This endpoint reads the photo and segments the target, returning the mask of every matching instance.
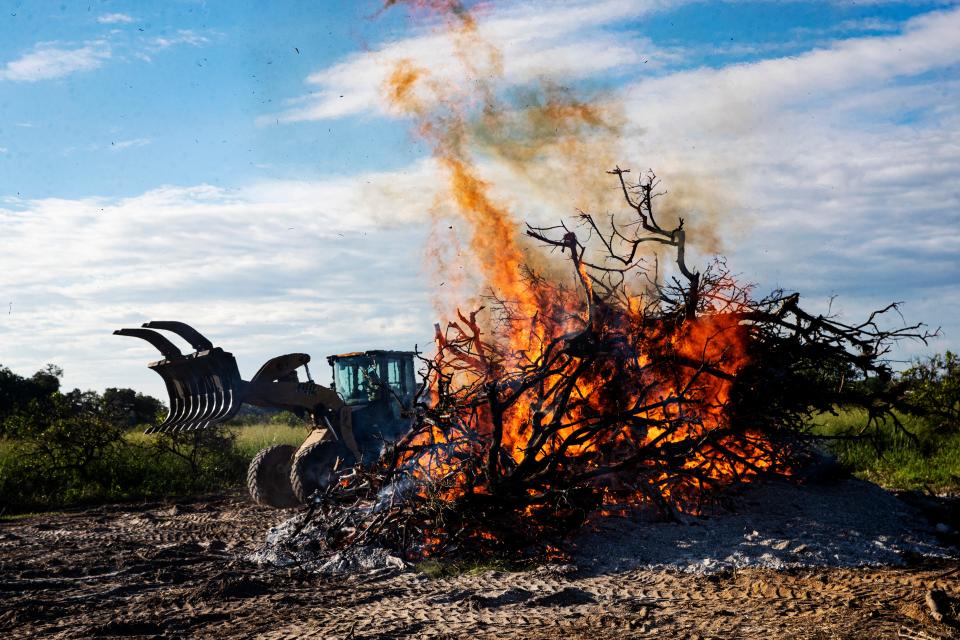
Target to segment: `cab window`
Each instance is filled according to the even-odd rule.
[[[334,379],[336,390],[346,403],[350,405],[367,403],[376,398],[376,387],[378,378],[376,363],[373,359],[363,356],[337,360],[334,365]]]

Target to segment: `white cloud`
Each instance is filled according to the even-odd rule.
[[[899,77],[911,76],[960,64],[960,10],[926,14],[907,23],[903,35],[856,38],[839,41],[829,48],[818,49],[793,57],[771,59],[714,69],[699,69],[641,81],[629,90],[630,104],[643,114],[644,119],[679,132],[688,137],[699,131],[724,129],[733,133],[757,127],[757,120],[785,106],[807,105],[832,93],[849,92],[858,87],[886,82]]]
[[[75,73],[99,68],[111,55],[111,49],[106,41],[101,40],[86,43],[78,48],[58,43],[39,43],[33,51],[5,64],[0,70],[0,80],[23,82],[31,82],[62,77]]]
[[[117,58],[123,59],[125,51],[142,60],[151,61],[150,55],[166,50],[178,45],[201,46],[210,42],[210,37],[189,29],[183,29],[169,35],[141,38],[132,43],[126,43],[115,34],[106,39],[85,42],[81,45],[59,42],[42,42],[35,45],[34,50],[0,66],[0,80],[20,82],[33,82],[64,77],[75,73],[97,69],[117,53]],[[18,123],[17,126],[30,127],[31,123]]]
[[[490,10],[478,23],[480,38],[496,47],[502,55],[504,82],[515,83],[542,77],[576,79],[627,68],[647,60],[649,69],[671,56],[642,38],[618,36],[602,30],[605,25],[683,4],[685,0],[571,0],[549,2],[539,0]],[[433,79],[445,83],[456,83],[459,76],[454,42],[448,34],[429,32],[417,36],[392,42],[372,51],[358,54],[306,77],[312,93],[290,101],[292,106],[282,113],[261,118],[260,124],[326,119],[371,112],[389,115],[390,109],[382,98],[382,86],[397,61],[404,59],[429,69]],[[482,49],[475,52],[479,60],[486,54]]]
[[[766,288],[778,285],[802,291],[808,304],[825,309],[830,293],[841,294],[836,307],[853,320],[892,300],[906,300],[906,320],[944,324],[946,336],[932,348],[960,348],[960,199],[955,186],[960,170],[960,80],[933,72],[958,66],[958,11],[926,15],[905,25],[902,35],[846,40],[807,54],[727,67],[680,72],[631,84],[624,92],[633,126],[621,145],[624,165],[657,168],[671,194],[700,190],[687,219],[694,230],[717,198],[724,214],[714,219],[724,227],[731,268]],[[309,181],[270,181],[232,191],[207,185],[159,188],[127,199],[51,199],[0,204],[1,303],[13,301],[13,314],[0,316],[0,342],[21,345],[15,359],[2,362],[26,374],[51,361],[66,366],[68,385],[135,386],[160,395],[162,385],[142,364],[155,357],[146,346],[109,335],[111,329],[154,319],[188,320],[239,357],[243,374],[250,374],[266,357],[298,349],[322,358],[326,353],[375,346],[405,348],[428,340],[434,315],[421,269],[425,222],[443,184],[433,163],[423,161],[403,171]],[[570,2],[553,14],[495,14],[520,51],[533,54],[568,44],[586,48],[574,23],[607,20],[639,5],[613,2],[590,3],[608,13],[592,14],[586,2]],[[375,62],[392,46],[411,52],[410,40],[346,60],[314,78],[322,93],[353,86],[367,98],[321,96],[287,117],[332,117],[378,109]],[[502,166],[484,164],[481,171],[521,216],[553,221],[573,209],[552,207]],[[575,55],[555,68],[572,78],[615,63],[612,59],[579,61]],[[507,66],[512,78],[523,79],[546,59]],[[619,50],[637,52],[648,44],[616,40]],[[431,35],[423,35],[413,46],[427,56]],[[597,166],[597,183],[610,179]],[[916,345],[907,345],[899,353],[915,354]]]
[[[199,46],[209,42],[209,38],[192,30],[185,29],[178,31],[172,35],[155,37],[148,40],[148,48],[155,50],[162,50],[176,45],[183,44],[194,46]]]
[[[211,42],[210,36],[215,34],[209,31],[207,36],[188,29],[177,30],[172,34],[141,39],[133,52],[134,57],[150,63],[153,55],[179,45],[202,46]]]
[[[148,145],[153,141],[149,138],[138,138],[127,140],[112,142],[110,147],[111,151],[120,151],[131,148],[135,148]]]
[[[624,142],[634,166],[655,166],[669,188],[684,187],[684,181],[723,185],[737,200],[717,221],[725,226],[731,266],[747,279],[800,291],[811,304],[825,310],[830,294],[839,294],[839,308],[850,319],[863,318],[870,309],[903,299],[906,319],[944,326],[945,335],[933,348],[956,348],[960,343],[960,299],[951,294],[960,278],[960,195],[953,186],[960,171],[960,84],[954,71],[960,66],[960,10],[926,14],[905,24],[901,35],[850,39],[805,54],[713,69],[697,69],[639,82],[627,89],[628,109],[638,130]],[[900,354],[914,353],[917,345],[905,345]]]
[[[317,181],[263,182],[235,191],[205,185],[158,188],[131,198],[50,199],[0,202],[0,251],[5,269],[0,270],[0,294],[5,308],[12,300],[13,312],[0,314],[0,343],[18,345],[15,355],[5,350],[2,363],[26,374],[51,361],[66,367],[66,384],[86,387],[133,386],[161,395],[161,381],[143,365],[156,358],[147,344],[111,336],[112,329],[170,317],[190,322],[239,357],[242,372],[250,376],[265,359],[284,352],[306,351],[318,358],[315,374],[323,376],[323,356],[335,352],[367,348],[412,348],[415,342],[426,343],[431,334],[429,305],[420,274],[425,216],[435,197],[424,185],[433,183],[436,169],[428,162],[398,173],[375,173]]]
[[[960,344],[960,300],[943,293],[960,278],[960,197],[953,186],[960,172],[960,82],[942,77],[960,66],[960,10],[931,12],[898,26],[899,34],[844,39],[797,56],[770,58],[716,69],[695,69],[642,80],[624,89],[632,130],[622,141],[623,161],[637,168],[654,165],[675,193],[696,193],[687,203],[696,209],[688,215],[692,228],[708,219],[721,225],[732,267],[766,288],[781,285],[805,293],[808,303],[824,309],[830,295],[839,292],[845,301],[841,308],[850,320],[894,300],[904,300],[907,320],[943,324],[947,334],[937,348],[956,348]],[[602,4],[609,11],[582,25],[575,2],[550,15],[528,15],[510,25],[500,13],[487,23],[492,39],[505,50],[507,82],[521,82],[535,74],[523,67],[560,39],[574,54],[570,62],[559,56],[554,71],[563,79],[616,68],[614,60],[631,60],[629,56],[575,55],[589,50],[584,33],[598,36],[598,42],[615,42],[618,52],[637,51],[640,45],[623,40],[605,41],[603,32],[588,29],[627,14],[624,4]],[[280,116],[287,120],[323,119],[372,111],[390,113],[378,98],[387,62],[404,57],[429,61],[426,65],[436,75],[449,71],[432,61],[449,58],[449,44],[433,34],[392,44],[354,57],[309,77],[319,92]],[[485,164],[481,170],[496,185],[501,202],[521,203],[516,210],[541,222],[558,213],[543,206],[543,191],[561,192],[565,187],[545,184],[539,195],[503,167]],[[597,182],[607,179],[598,166]],[[862,29],[888,25],[861,24]]]
[[[9,149],[5,147],[0,147],[0,154],[7,154],[9,151]]]
[[[102,15],[97,18],[97,22],[101,24],[128,24],[134,22],[134,18],[124,13],[111,13]]]

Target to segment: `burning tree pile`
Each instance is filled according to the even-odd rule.
[[[567,534],[594,518],[652,505],[668,517],[696,511],[722,487],[775,473],[788,474],[804,461],[804,426],[809,416],[841,402],[869,409],[865,434],[877,420],[894,420],[898,394],[884,356],[896,339],[928,337],[918,325],[886,331],[879,322],[894,304],[853,326],[802,310],[798,295],[778,291],[759,299],[735,280],[719,258],[702,271],[687,263],[684,219],[670,229],[660,224],[656,206],[661,184],[651,171],[633,182],[629,171],[618,168],[610,172],[619,184],[627,211],[602,220],[582,211],[573,224],[526,228],[527,237],[563,257],[567,278],[522,263],[515,273],[501,273],[487,305],[436,328],[436,354],[425,363],[424,379],[411,432],[387,451],[374,468],[341,469],[326,490],[315,495],[309,512],[331,550],[376,543],[408,556],[552,553]]]

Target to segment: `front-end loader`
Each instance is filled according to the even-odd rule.
[[[309,369],[310,356],[302,353],[285,354],[268,360],[248,382],[241,378],[234,355],[221,349],[186,323],[171,321],[153,321],[136,328],[118,329],[115,334],[145,339],[160,351],[164,358],[147,366],[163,377],[169,398],[169,413],[162,422],[147,429],[147,433],[170,433],[208,428],[234,417],[243,403],[292,411],[305,420],[309,433],[299,447],[283,444],[270,446],[258,452],[248,468],[247,483],[251,498],[258,504],[277,508],[292,507],[306,502],[313,493],[324,488],[338,469],[359,463],[365,465],[378,460],[384,447],[400,439],[410,428],[416,391],[414,352],[375,350],[328,356],[333,372],[333,383],[329,388],[313,382]],[[185,354],[159,330],[168,331],[187,341],[195,351]],[[303,366],[307,380],[301,381],[296,370]]]

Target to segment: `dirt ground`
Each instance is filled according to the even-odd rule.
[[[958,638],[957,629],[932,620],[923,599],[929,589],[941,589],[956,603],[960,597],[960,561],[919,559],[907,568],[744,570],[698,576],[645,569],[586,576],[558,567],[432,579],[412,570],[333,579],[288,569],[262,569],[241,559],[259,545],[267,529],[292,514],[253,507],[239,494],[165,504],[103,507],[0,523],[0,638],[166,637],[371,639],[376,638],[765,638]]]

